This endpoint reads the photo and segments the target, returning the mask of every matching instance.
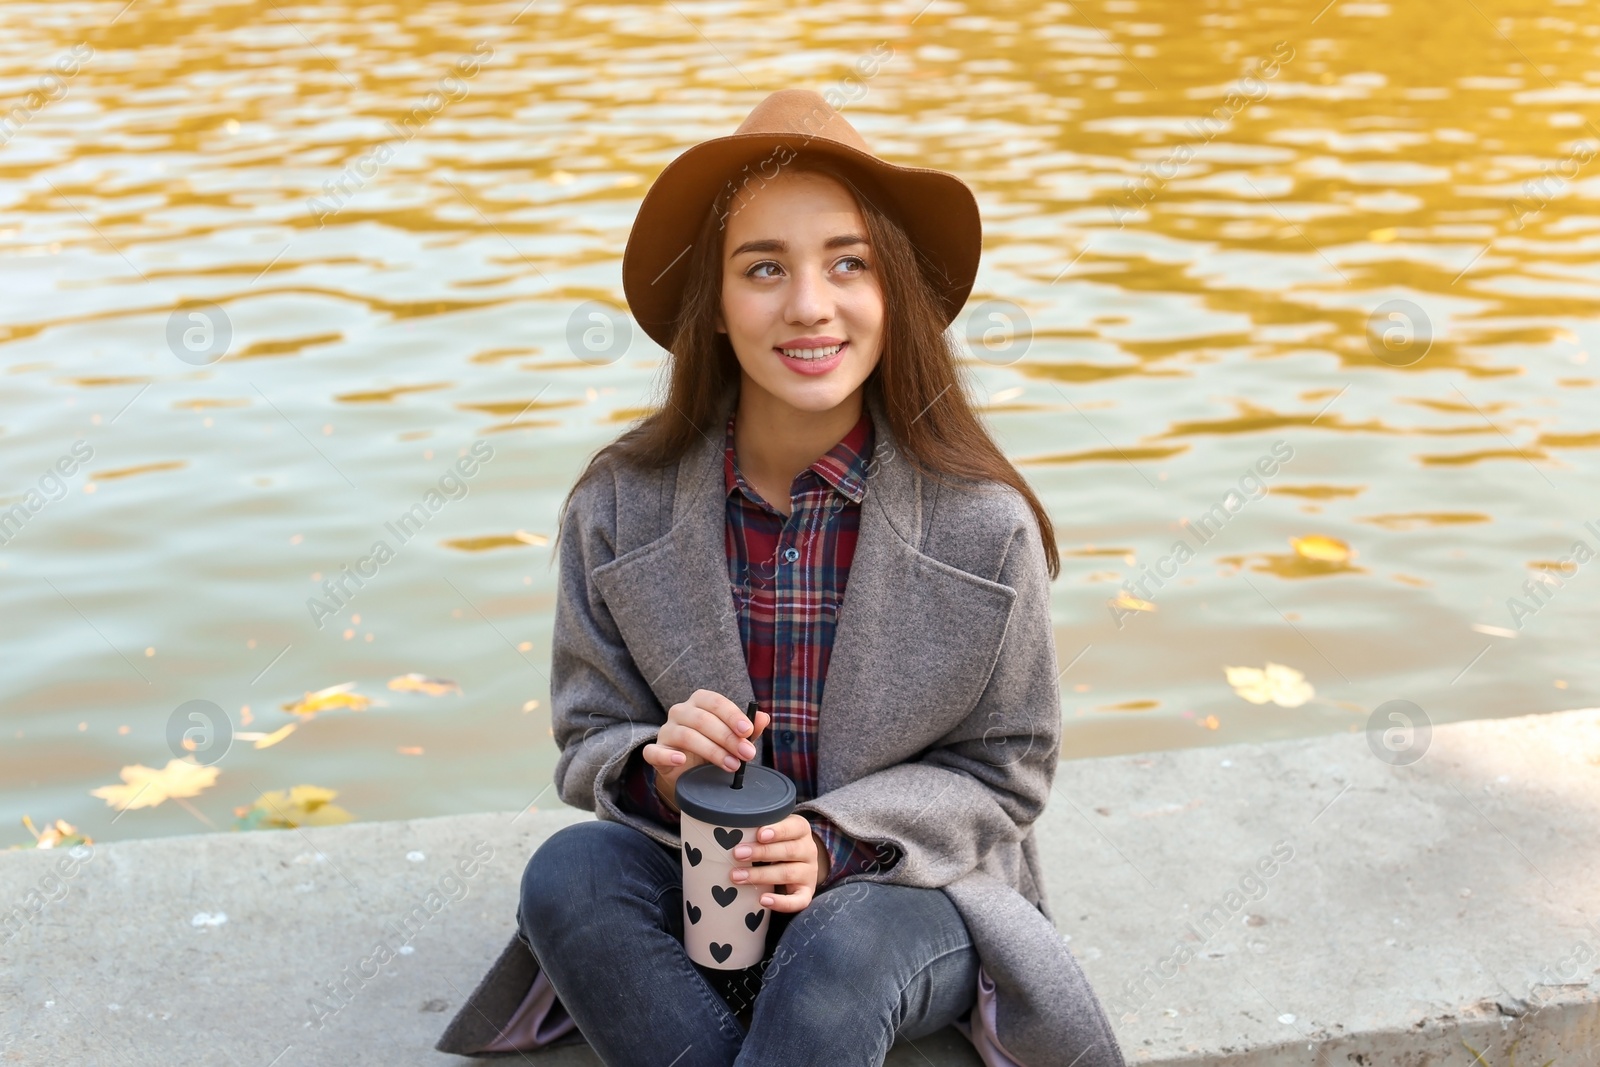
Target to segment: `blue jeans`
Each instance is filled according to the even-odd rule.
[[[946,1027],[976,1004],[978,959],[960,915],[942,890],[857,882],[828,888],[799,913],[772,912],[764,961],[744,971],[720,971],[694,964],[684,947],[681,854],[623,823],[595,820],[562,827],[537,849],[523,873],[517,926],[580,1031],[607,1067],[846,1067],[857,1064],[880,1067],[897,1037],[915,1040]]]

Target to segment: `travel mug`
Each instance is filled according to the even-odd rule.
[[[752,867],[752,861],[736,861],[731,852],[740,843],[755,844],[757,829],[784,820],[796,807],[797,791],[792,779],[775,769],[747,763],[735,773],[708,763],[681,774],[675,786],[681,824],[685,947],[692,961],[708,968],[734,970],[755,966],[763,958],[771,910],[760,903],[760,897],[773,887],[732,882],[731,872],[735,866]]]

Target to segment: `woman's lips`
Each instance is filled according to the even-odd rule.
[[[838,352],[824,359],[808,360],[795,359],[785,355],[782,350],[775,347],[773,351],[777,354],[782,363],[797,373],[814,376],[827,373],[840,364],[847,352],[849,341],[840,343]]]

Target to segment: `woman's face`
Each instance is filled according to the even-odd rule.
[[[885,307],[865,223],[852,195],[836,179],[816,173],[788,171],[736,201],[724,235],[721,308],[717,318],[717,331],[727,333],[742,370],[741,386],[797,411],[818,413],[834,409],[860,388],[879,360]],[[808,361],[802,357],[832,352]]]

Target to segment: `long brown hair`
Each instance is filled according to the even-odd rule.
[[[896,446],[921,474],[944,486],[949,478],[1008,484],[1023,495],[1036,518],[1051,580],[1059,576],[1059,555],[1050,517],[1028,484],[995,443],[969,402],[955,344],[945,328],[932,265],[922,258],[897,221],[864,192],[865,181],[834,161],[800,153],[787,165],[794,171],[826,174],[853,194],[865,221],[886,309],[880,359],[864,383],[886,413]],[[721,304],[722,255],[729,184],[708,211],[688,259],[689,276],[670,347],[666,403],[640,419],[591,458],[562,503],[557,520],[557,546],[568,505],[580,484],[616,462],[654,470],[675,464],[702,437],[714,430],[723,396],[740,385],[740,367],[727,335],[716,331],[716,316]]]

